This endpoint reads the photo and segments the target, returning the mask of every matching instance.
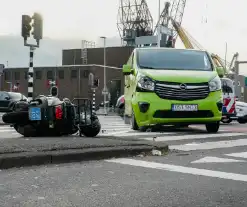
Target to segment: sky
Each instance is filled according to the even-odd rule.
[[[94,41],[100,36],[112,37],[119,36],[116,24],[119,4],[119,0],[29,0],[8,0],[1,4],[0,21],[1,28],[0,35],[21,35],[21,14],[33,14],[33,12],[39,12],[43,15],[44,23],[44,36],[62,39],[85,39],[89,41]],[[227,61],[230,62],[232,57],[235,52],[240,52],[239,60],[247,60],[247,46],[245,45],[247,34],[247,26],[244,22],[247,17],[247,0],[187,0],[182,25],[202,46],[211,52],[216,53],[223,57],[225,56],[226,46],[227,44]],[[158,16],[158,0],[147,0],[148,5],[155,24]],[[183,47],[182,44],[178,40],[178,47]],[[247,73],[247,65],[240,68],[242,72],[246,66]],[[161,0],[161,5],[164,5],[165,0]]]

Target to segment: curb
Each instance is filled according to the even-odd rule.
[[[75,162],[95,160],[99,160],[106,159],[123,157],[134,156],[143,153],[151,152],[154,148],[157,150],[161,150],[162,154],[166,154],[169,150],[168,146],[156,147],[145,145],[139,146],[110,147],[102,148],[97,148],[74,150],[53,151],[45,152],[32,152],[18,153],[4,154],[0,155],[0,169],[6,169],[18,167],[36,166],[48,164],[57,164]]]

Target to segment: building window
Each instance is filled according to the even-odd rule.
[[[9,72],[5,71],[4,74],[5,81],[6,80],[10,80],[10,72],[8,71]]]
[[[14,72],[14,79],[16,80],[20,80],[20,72]]]
[[[38,79],[42,79],[42,71],[35,71],[35,78]]]
[[[77,70],[73,69],[75,70],[71,70],[71,78],[77,78]]]
[[[24,73],[24,77],[26,81],[28,77],[28,72],[27,71]]]
[[[64,79],[64,70],[59,70],[58,73],[59,79]]]
[[[53,71],[47,71],[47,78],[48,80],[53,79]]]
[[[87,70],[81,70],[81,74],[80,72],[81,76],[81,78],[88,78],[89,74],[89,71]]]

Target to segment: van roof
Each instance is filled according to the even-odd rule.
[[[198,51],[202,51],[206,52],[206,50],[192,49],[182,49],[174,48],[160,47],[143,47],[141,48],[135,48],[135,50],[158,50],[156,49],[161,50],[185,50]]]

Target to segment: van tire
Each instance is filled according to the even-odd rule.
[[[219,129],[220,123],[221,122],[213,122],[215,123],[210,123],[206,124],[206,129],[208,133],[217,133]]]
[[[139,128],[136,121],[135,117],[134,112],[132,112],[131,121],[131,128],[134,130],[138,130]]]

